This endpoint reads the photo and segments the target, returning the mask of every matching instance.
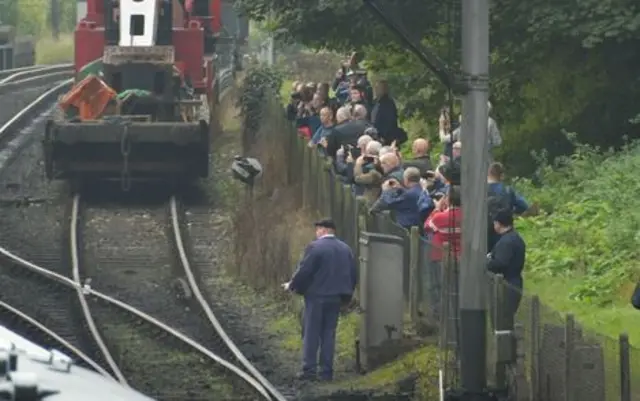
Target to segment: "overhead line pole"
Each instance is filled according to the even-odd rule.
[[[489,0],[462,0],[462,68],[463,78],[467,83],[468,90],[463,99],[463,115],[461,131],[463,145],[461,158],[462,168],[462,206],[463,210],[462,233],[462,256],[459,280],[460,314],[461,385],[465,395],[463,399],[477,401],[486,399],[487,380],[485,371],[486,365],[487,316],[485,299],[488,289],[485,270],[487,247],[487,174],[489,158],[488,137],[489,53]]]
[[[483,401],[494,399],[487,387],[486,367],[487,353],[487,326],[486,293],[488,289],[486,276],[487,230],[488,215],[487,196],[487,174],[489,158],[488,136],[489,60],[489,0],[462,0],[462,74],[458,75],[431,51],[415,40],[373,0],[362,0],[364,4],[377,17],[449,88],[455,93],[463,96],[462,147],[462,206],[463,210],[462,233],[462,256],[459,279],[461,385],[461,389],[452,389],[450,400]]]

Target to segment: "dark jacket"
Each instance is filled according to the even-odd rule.
[[[637,309],[640,309],[640,282],[637,284],[631,299],[632,306]]]
[[[407,189],[403,188],[394,189],[383,191],[379,199],[374,204],[371,209],[371,213],[379,212],[385,210],[389,210],[393,211],[398,224],[407,229],[413,226],[421,226],[420,213],[420,207],[419,203],[423,190],[419,184]]]
[[[338,150],[342,145],[349,145],[356,146],[358,138],[362,135],[367,126],[367,121],[347,121],[335,126],[332,133],[326,137],[327,139],[327,154],[334,158]]]
[[[416,167],[420,171],[421,177],[425,177],[427,171],[434,171],[432,163],[429,156],[421,156],[404,162],[404,168],[412,167]]]
[[[321,296],[333,296],[350,297],[354,292],[357,282],[357,270],[355,258],[349,246],[334,236],[326,236],[318,239],[310,243],[306,248],[297,270],[293,275],[290,286],[291,290],[306,297]]]
[[[393,169],[385,174],[383,177],[383,182],[387,180],[392,178],[396,180],[400,183],[402,183],[404,178],[403,176],[404,174],[404,170],[402,166],[398,166]]]
[[[525,199],[511,188],[502,183],[488,183],[488,196],[495,196],[500,194],[504,194],[510,191],[511,203],[514,213],[519,215],[525,212],[529,207]],[[500,236],[494,231],[492,221],[489,219],[487,238],[487,250],[491,251],[499,239]]]
[[[525,199],[519,194],[514,191],[514,195],[512,201],[513,212],[518,215],[524,213],[529,207],[529,206]],[[488,183],[488,194],[501,194],[507,191],[507,185],[500,183]]]
[[[488,263],[488,270],[494,273],[503,275],[506,282],[517,288],[522,288],[522,273],[525,262],[526,246],[524,241],[517,231],[511,230],[502,234],[492,251]]]
[[[388,142],[392,142],[395,134],[398,128],[398,113],[396,105],[393,99],[389,95],[385,95],[377,99],[373,107],[371,114],[371,120],[374,126],[377,130],[380,136],[386,140],[392,139]]]

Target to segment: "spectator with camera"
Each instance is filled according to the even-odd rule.
[[[396,153],[392,150],[380,156],[380,161],[381,167],[383,171],[383,177],[385,181],[393,178],[398,182],[402,182],[404,178],[404,171],[399,159]]]
[[[462,216],[460,186],[454,185],[449,188],[445,196],[435,201],[435,208],[424,223],[424,232],[432,244],[428,259],[421,276],[424,281],[422,287],[426,289],[430,312],[428,315],[432,317],[435,324],[439,321],[442,275],[442,264],[446,256],[443,251],[444,245],[449,244],[451,255],[456,258],[460,258],[461,250]]]
[[[442,109],[439,122],[440,127],[439,132],[440,139],[444,143],[446,149],[445,154],[450,155],[453,149],[452,148],[454,143],[461,140],[461,126],[458,127],[451,131],[451,127],[449,123],[449,111],[447,107]],[[494,148],[499,147],[502,143],[502,138],[496,122],[490,115],[487,122],[488,126],[488,138],[489,156],[490,160],[493,160],[492,152]],[[488,109],[490,114],[492,110],[492,106],[490,102],[488,102]],[[462,122],[462,116],[458,119]]]
[[[364,196],[369,204],[373,204],[380,196],[383,172],[378,156],[381,145],[379,141],[370,141],[367,145],[365,150],[361,156],[357,158],[354,164],[354,175],[353,179],[356,189],[356,194]]]
[[[341,179],[347,184],[352,184],[354,175],[354,163],[364,154],[367,144],[373,139],[367,135],[363,135],[358,138],[357,143],[357,148],[350,145],[344,146],[338,151],[336,159],[335,168],[336,173],[340,175]],[[355,191],[356,195],[360,195],[356,186],[352,189]]]
[[[321,141],[327,137],[333,132],[335,124],[334,122],[333,113],[329,106],[325,106],[320,109],[320,114],[319,116],[321,124],[315,132],[308,144],[309,147],[313,147],[318,145]]]
[[[316,93],[320,96],[321,102],[322,107],[329,107],[335,116],[335,113],[339,107],[337,99],[330,97],[330,85],[325,82],[318,84],[318,88]]]
[[[289,102],[286,107],[286,113],[288,121],[295,121],[298,115],[298,111],[300,107],[300,103],[302,102],[302,92],[304,85],[297,81],[295,81],[292,86],[292,92],[290,96]]]
[[[292,93],[292,103],[297,101],[297,109],[295,121],[296,121],[296,126],[300,135],[310,140],[313,134],[321,124],[320,119],[315,110],[313,100],[314,94],[312,85],[308,84],[307,86],[303,86],[300,92]]]
[[[382,183],[382,192],[378,200],[374,203],[370,209],[370,213],[375,213],[387,210],[392,210],[398,224],[407,229],[421,224],[420,217],[420,206],[419,204],[420,196],[423,191],[420,181],[420,173],[418,169],[414,167],[410,167],[403,172],[403,180],[400,182],[394,178],[389,178]]]
[[[336,99],[341,106],[347,103],[349,98],[349,93],[351,84],[351,80],[347,77],[348,69],[348,64],[343,64],[337,71],[333,83],[331,87],[335,93]]]

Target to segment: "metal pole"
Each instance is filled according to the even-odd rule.
[[[59,0],[51,0],[50,4],[51,22],[52,35],[55,41],[59,39],[60,27],[60,7]]]
[[[462,71],[471,86],[463,101],[462,142],[462,205],[463,211],[461,272],[459,281],[460,307],[461,381],[462,387],[470,396],[470,400],[483,399],[480,395],[486,388],[486,307],[485,297],[487,289],[485,271],[487,247],[487,188],[488,148],[489,26],[489,0],[462,0]]]
[[[270,36],[267,43],[267,55],[268,65],[273,66],[275,63],[275,41],[273,35],[270,35]]]

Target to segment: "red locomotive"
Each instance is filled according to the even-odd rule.
[[[220,82],[227,81],[237,67],[237,47],[227,45],[238,43],[237,37],[227,38],[219,33],[224,29],[220,0],[87,0],[87,15],[78,23],[75,35],[75,54],[76,84],[60,101],[62,113],[47,123],[44,144],[46,173],[49,179],[121,179],[126,189],[132,179],[171,179],[181,181],[209,176],[210,117],[218,96]]]

